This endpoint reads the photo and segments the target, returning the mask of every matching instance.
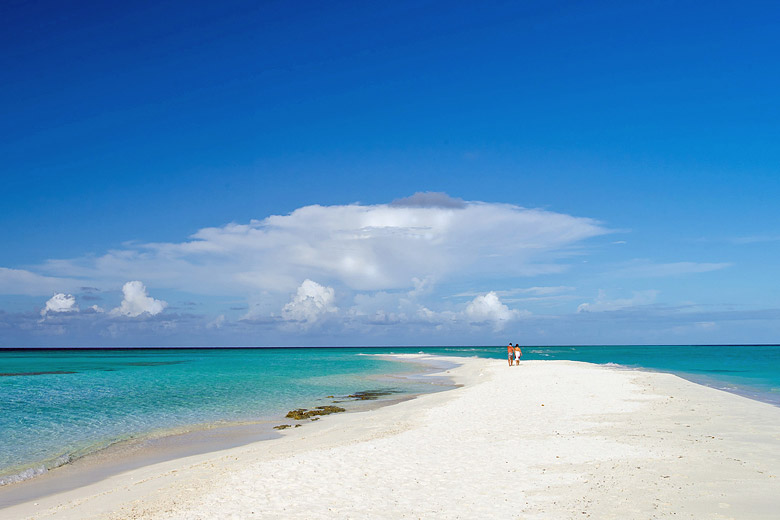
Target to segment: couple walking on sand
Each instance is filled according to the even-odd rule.
[[[519,362],[522,355],[522,352],[518,344],[512,345],[510,342],[507,348],[508,352],[508,360],[509,366],[512,366],[514,361],[519,367]]]

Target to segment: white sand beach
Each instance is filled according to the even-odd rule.
[[[780,512],[780,408],[689,382],[676,376],[564,361],[530,361],[511,368],[499,360],[451,358],[461,365],[447,374],[464,386],[369,411],[334,415],[284,431],[283,437],[214,453],[199,455],[136,469],[85,487],[0,510],[1,518],[72,519],[112,518],[157,519],[258,518],[286,519],[405,518],[486,519],[634,519],[669,518],[715,519],[775,519]]]

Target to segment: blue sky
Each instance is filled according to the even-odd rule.
[[[780,9],[774,3],[627,2],[358,2],[308,3],[227,1],[65,5],[57,2],[5,2],[0,9],[0,84],[2,185],[0,205],[0,345],[288,345],[501,344],[510,340],[533,344],[778,342],[780,337],[779,265],[780,241],[780,67]]]

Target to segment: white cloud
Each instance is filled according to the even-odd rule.
[[[689,334],[699,332],[715,332],[720,329],[720,325],[713,321],[700,321],[696,322],[692,322],[670,327],[668,330],[672,333],[680,335]]]
[[[714,271],[729,267],[733,264],[727,263],[709,263],[687,262],[659,263],[654,263],[647,260],[636,260],[619,269],[614,274],[627,277],[659,277],[676,276]]]
[[[508,289],[495,291],[496,294],[501,297],[513,297],[513,296],[529,294],[535,296],[552,296],[573,291],[577,288],[569,286],[535,286],[533,287]],[[451,296],[452,298],[477,296],[482,293],[470,292],[463,292]]]
[[[54,291],[63,291],[72,290],[80,284],[73,281],[63,278],[44,276],[26,270],[16,269],[11,269],[0,267],[0,294],[12,294],[36,296],[42,296],[50,294]]]
[[[701,322],[696,322],[695,321],[694,326],[701,329],[714,329],[718,328],[718,326],[715,322],[709,321],[699,321]]]
[[[412,325],[424,323],[429,325],[455,327],[465,330],[478,329],[487,325],[499,330],[512,321],[532,315],[529,311],[511,309],[501,301],[498,290],[477,295],[470,301],[457,307],[439,311],[431,309],[415,300],[415,290],[406,293],[398,293],[378,292],[370,294],[357,294],[354,298],[354,305],[347,311],[347,317],[352,321],[351,325],[368,324],[401,324]]]
[[[631,298],[627,298],[609,299],[604,290],[599,290],[598,295],[593,302],[588,302],[580,304],[577,309],[577,313],[588,312],[596,312],[617,310],[642,305],[647,305],[653,303],[660,292],[656,290],[634,291]]]
[[[574,252],[583,240],[610,232],[597,221],[553,212],[504,204],[459,201],[440,194],[419,194],[393,204],[324,206],[314,205],[300,208],[287,215],[276,215],[244,224],[235,224],[201,229],[185,242],[132,245],[96,258],[88,257],[72,260],[51,260],[40,268],[49,275],[80,277],[84,283],[100,286],[118,283],[122,279],[141,279],[163,283],[167,287],[192,293],[249,296],[266,290],[278,295],[292,291],[302,279],[317,279],[329,285],[342,285],[355,291],[408,290],[415,284],[414,279],[440,282],[461,279],[475,280],[480,277],[515,276],[560,272],[568,267],[561,260]]]
[[[334,305],[335,297],[335,292],[333,288],[323,286],[311,280],[307,279],[298,287],[296,294],[292,297],[290,302],[285,305],[282,311],[282,317],[286,320],[296,322],[305,327],[308,327],[318,322],[328,315],[337,312],[338,308]]]
[[[513,205],[459,200],[440,193],[420,193],[391,203],[371,205],[305,206],[285,215],[273,215],[260,220],[201,229],[184,242],[128,244],[99,256],[49,260],[28,274],[44,287],[56,280],[79,280],[75,287],[88,286],[105,290],[133,279],[153,285],[191,294],[218,296],[227,300],[245,299],[249,305],[244,320],[274,326],[287,322],[307,326],[341,316],[346,327],[359,327],[361,323],[414,323],[426,327],[435,322],[471,328],[470,323],[501,324],[507,314],[500,306],[485,311],[487,303],[473,303],[468,317],[464,304],[456,308],[441,298],[448,287],[482,288],[496,280],[564,271],[587,239],[611,232],[596,220]],[[149,296],[142,282],[129,282],[123,287],[124,299],[116,309],[105,308],[109,316],[157,315],[167,304]],[[336,292],[345,301],[361,296],[382,295],[382,300],[357,299],[342,312],[335,305]],[[502,291],[495,293],[504,309],[509,302]],[[531,295],[556,289],[530,288]],[[84,309],[95,320],[97,309]],[[482,292],[473,294],[469,299],[487,296]],[[430,317],[420,310],[434,308]]]
[[[46,302],[45,307],[41,310],[40,314],[45,317],[49,313],[57,313],[78,312],[78,307],[76,304],[75,297],[69,294],[57,293]]]
[[[110,313],[111,315],[120,316],[136,317],[144,313],[151,315],[156,315],[162,312],[167,305],[166,301],[157,300],[149,296],[146,288],[142,282],[138,281],[131,281],[124,284],[122,289],[124,298],[119,307],[113,309]]]
[[[453,327],[463,331],[477,329],[488,325],[497,331],[503,329],[508,323],[531,315],[529,311],[511,309],[501,301],[496,291],[491,291],[485,294],[479,295],[458,310],[447,310],[439,312],[430,309],[422,305],[418,305],[415,312],[411,316],[411,321],[419,321],[436,325],[440,330],[442,326]],[[409,321],[405,314],[401,314],[403,321]]]
[[[780,241],[780,235],[755,235],[751,236],[736,237],[730,240],[732,243],[740,245],[748,244],[763,243]]]
[[[492,322],[498,328],[502,327],[507,321],[517,318],[518,314],[516,311],[510,309],[504,304],[500,300],[496,292],[492,291],[489,293],[475,297],[466,307],[464,313],[465,317],[472,323],[477,323]]]
[[[530,294],[540,296],[544,296],[555,295],[567,292],[574,291],[576,287],[566,286],[537,286],[518,290],[519,293]]]
[[[431,293],[433,289],[434,283],[432,277],[427,277],[420,279],[416,277],[412,279],[413,289],[408,292],[407,296],[413,299]]]
[[[207,322],[206,328],[211,329],[218,329],[222,327],[225,323],[226,322],[226,318],[223,313],[219,315],[215,319],[208,323]]]
[[[497,296],[505,303],[515,304],[518,303],[529,303],[547,306],[554,306],[566,301],[579,298],[571,292],[577,289],[571,286],[535,286],[533,287],[507,289],[494,291]],[[448,299],[479,296],[482,293],[468,291],[444,297]]]

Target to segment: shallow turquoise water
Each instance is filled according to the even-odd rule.
[[[604,364],[616,364],[631,368],[646,369],[674,373],[698,383],[733,392],[780,406],[780,346],[754,345],[720,346],[689,346],[685,345],[671,346],[577,346],[523,347],[523,359],[561,359]],[[451,355],[488,357],[506,359],[506,346],[498,348],[474,347],[446,347],[434,349],[415,349],[431,353]]]
[[[4,476],[40,471],[44,467],[53,467],[118,441],[177,428],[187,429],[198,425],[258,420],[282,415],[291,408],[308,406],[327,395],[344,395],[368,389],[391,389],[408,394],[432,390],[430,385],[411,378],[390,378],[385,375],[412,371],[409,365],[383,360],[362,353],[417,352],[455,356],[474,356],[505,359],[505,346],[497,347],[257,349],[30,350],[0,351],[0,483]],[[694,381],[780,405],[780,346],[590,346],[586,347],[524,347],[524,359],[564,359],[672,372]]]
[[[430,386],[410,380],[381,378],[382,374],[411,371],[410,365],[382,360],[372,356],[360,356],[352,349],[145,349],[141,350],[50,350],[0,351],[0,477],[40,471],[66,463],[71,459],[119,441],[155,432],[218,423],[253,421],[283,415],[291,408],[310,406],[327,395],[344,395],[371,389],[389,389],[407,393],[430,391]]]

